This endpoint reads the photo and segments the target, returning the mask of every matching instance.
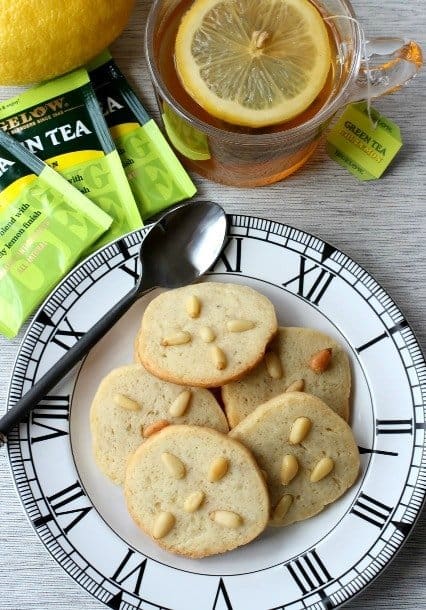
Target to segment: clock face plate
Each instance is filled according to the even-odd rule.
[[[425,451],[424,447],[426,379],[425,362],[414,335],[399,309],[373,278],[346,255],[313,236],[282,224],[247,216],[231,216],[226,249],[206,280],[241,283],[257,289],[274,301],[280,325],[312,327],[327,332],[343,344],[350,357],[353,377],[351,422],[361,455],[361,472],[356,485],[339,500],[314,518],[287,528],[270,529],[251,544],[224,555],[194,561],[169,554],[158,547],[137,528],[127,513],[121,491],[98,471],[92,458],[89,425],[89,407],[100,380],[113,368],[132,361],[133,343],[144,308],[155,292],[138,302],[89,354],[34,410],[29,418],[9,436],[8,448],[11,468],[22,503],[43,544],[76,582],[108,607],[118,610],[326,610],[336,608],[358,593],[379,574],[404,543],[422,507],[426,484]],[[34,318],[18,354],[9,393],[9,408],[108,310],[133,287],[139,268],[137,253],[146,230],[130,234],[93,255],[72,272],[52,294]]]

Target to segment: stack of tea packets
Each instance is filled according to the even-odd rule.
[[[195,186],[174,154],[154,121],[149,116],[109,53],[105,52],[88,67],[36,87],[13,99],[0,103],[0,333],[10,338],[15,336],[27,318],[64,276],[82,257],[128,232],[143,227],[143,220],[179,201],[192,197],[196,191]]]

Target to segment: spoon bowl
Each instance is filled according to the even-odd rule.
[[[174,288],[190,284],[200,278],[209,269],[219,256],[224,244],[227,226],[226,216],[222,208],[213,202],[205,201],[180,205],[161,218],[154,225],[141,244],[140,257],[142,268],[141,280],[138,285],[138,294],[143,293],[147,287],[153,287]]]
[[[27,416],[38,404],[88,352],[143,294],[157,287],[174,288],[195,282],[215,263],[224,245],[227,226],[226,216],[222,208],[213,202],[204,201],[184,203],[172,209],[162,217],[155,224],[143,240],[140,251],[141,274],[134,288],[126,295],[74,344],[67,352],[0,420],[0,447],[6,440],[6,436],[10,430]]]

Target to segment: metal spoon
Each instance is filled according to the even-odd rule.
[[[28,415],[54,386],[70,371],[142,295],[156,288],[174,288],[192,283],[202,276],[215,262],[219,256],[224,244],[227,226],[226,215],[220,206],[211,202],[200,202],[183,204],[166,213],[152,228],[143,240],[140,250],[141,273],[135,288],[126,295],[91,328],[28,392],[23,398],[0,419],[0,444],[5,443],[8,432]]]

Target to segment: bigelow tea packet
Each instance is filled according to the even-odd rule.
[[[105,51],[102,55],[95,59],[88,68],[93,85],[105,118],[121,158],[122,163],[143,219],[145,219],[175,203],[193,196],[196,192],[195,186],[165,139],[156,123],[150,117],[109,53]]]
[[[112,223],[112,218],[91,202],[57,173],[18,143],[0,130],[0,332],[10,338],[15,336],[26,319],[42,301],[59,281],[73,266],[87,249],[105,233]]]
[[[72,73],[29,90],[17,97],[0,104],[0,129],[11,135],[65,178],[82,193],[112,217],[113,221],[110,228],[94,246],[97,248],[126,233],[142,227],[142,221],[131,190],[128,183],[116,149],[100,109],[86,70],[78,70]]]

